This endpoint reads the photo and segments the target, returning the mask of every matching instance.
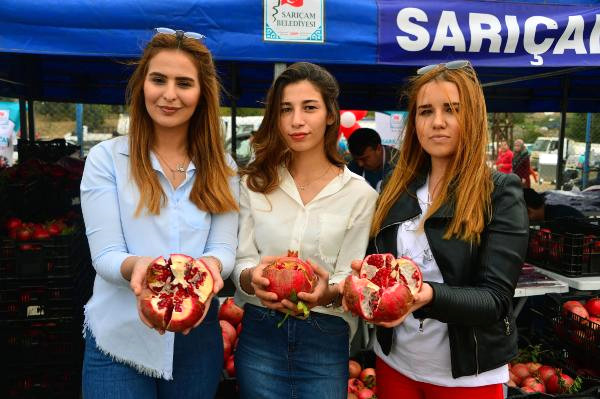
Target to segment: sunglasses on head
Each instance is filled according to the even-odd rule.
[[[442,67],[449,70],[454,70],[463,68],[472,65],[468,60],[455,60],[446,63],[434,64],[429,65],[422,67],[417,70],[417,75],[423,75],[432,70],[438,67]]]
[[[197,40],[202,42],[205,36],[199,33],[193,32],[185,32],[181,30],[175,30],[168,28],[163,27],[159,27],[154,29],[156,34],[166,34],[176,36],[177,40],[181,40],[184,38],[188,38]]]

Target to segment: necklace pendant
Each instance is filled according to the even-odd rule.
[[[183,165],[182,164],[178,164],[176,168],[177,171],[183,173],[185,173],[186,172]]]

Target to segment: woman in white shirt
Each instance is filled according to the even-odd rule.
[[[131,121],[129,136],[106,141],[92,148],[87,158],[81,186],[81,199],[87,234],[96,275],[93,294],[85,307],[85,331],[86,345],[83,367],[83,394],[85,398],[189,398],[212,397],[216,393],[223,362],[222,338],[217,318],[217,298],[208,299],[203,321],[182,334],[155,330],[138,310],[147,267],[154,257],[179,253],[203,259],[215,279],[214,294],[223,286],[222,277],[226,277],[233,268],[237,238],[239,180],[236,176],[233,161],[227,159],[221,143],[219,112],[219,87],[211,55],[198,34],[161,28],[147,45],[127,88]]]
[[[237,287],[235,298],[237,303],[245,306],[242,330],[236,352],[236,372],[242,398],[347,398],[349,340],[357,326],[357,320],[337,306],[339,285],[351,271],[351,260],[364,255],[368,239],[368,233],[377,194],[363,179],[346,168],[336,149],[339,126],[338,85],[332,75],[317,65],[302,62],[291,65],[276,79],[268,93],[264,119],[252,142],[256,157],[244,171],[240,191],[240,215],[239,242],[233,279]],[[267,292],[268,280],[262,277],[263,269],[275,256],[285,254],[289,250],[298,251],[299,257],[311,261],[319,278],[313,293],[299,293],[298,298],[307,304],[311,311],[307,319],[289,317],[281,327],[277,327],[288,311],[294,313],[295,307],[288,299],[278,302],[275,294]]]

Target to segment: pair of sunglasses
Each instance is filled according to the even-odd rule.
[[[202,42],[205,36],[199,33],[193,32],[185,32],[181,30],[175,30],[168,28],[163,27],[159,27],[154,29],[156,34],[163,34],[174,35],[178,40],[182,40],[184,38],[194,39]]]
[[[432,70],[440,66],[446,69],[450,70],[454,70],[463,68],[472,65],[468,60],[455,60],[446,63],[434,64],[429,65],[422,67],[417,70],[417,75],[423,75]]]

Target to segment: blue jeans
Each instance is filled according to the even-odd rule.
[[[240,398],[257,399],[313,398],[342,399],[347,398],[347,381],[349,377],[348,363],[349,357],[349,327],[343,318],[312,312],[305,321],[290,316],[281,327],[277,328],[277,323],[284,317],[283,313],[246,303],[242,322],[243,326],[235,354],[236,373],[240,389]]]
[[[98,349],[91,332],[87,331],[82,376],[83,399],[154,399],[213,398],[216,393],[222,372],[223,364],[223,341],[219,323],[217,322],[218,300],[214,299],[204,321],[187,335],[176,333],[175,340],[173,367],[173,380],[165,380],[144,375],[128,365],[115,361]]]

